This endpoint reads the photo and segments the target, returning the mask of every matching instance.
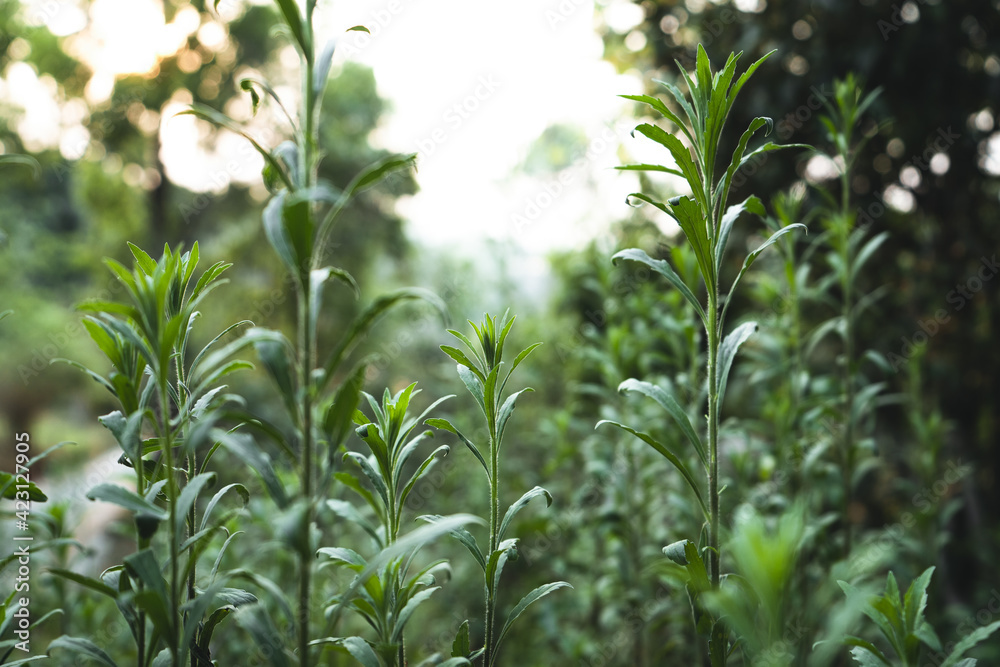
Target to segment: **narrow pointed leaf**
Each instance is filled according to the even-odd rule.
[[[959,641],[940,667],[959,667],[963,655],[974,647],[988,638],[1000,629],[1000,621],[997,621],[978,628],[964,637]]]
[[[449,532],[452,536],[465,546],[485,573],[487,568],[487,561],[474,536],[468,530],[463,527],[457,527]],[[439,515],[424,515],[417,518],[420,520],[430,523],[438,523],[445,518]]]
[[[113,503],[136,513],[145,513],[162,520],[166,519],[168,514],[165,510],[153,504],[135,493],[115,484],[103,483],[93,488],[87,493],[87,497],[92,500]]]
[[[672,396],[659,387],[650,383],[633,379],[629,379],[622,382],[618,388],[619,392],[635,391],[643,394],[653,399],[670,414],[677,423],[683,433],[694,447],[704,465],[708,465],[707,453],[701,440],[695,432],[685,411]]]
[[[687,285],[673,269],[666,260],[654,260],[641,250],[633,248],[621,251],[615,254],[612,259],[613,264],[622,259],[641,262],[664,277],[679,290],[686,300],[693,306],[703,322],[707,322],[707,317],[700,302]]]
[[[490,478],[490,471],[489,466],[477,446],[447,420],[438,418],[424,420],[426,425],[445,430],[454,434],[469,448],[481,464],[488,478]]]
[[[648,444],[670,462],[681,474],[692,490],[705,517],[709,518],[709,513],[698,484],[691,472],[678,456],[667,447],[647,434],[636,430],[623,424],[609,420],[602,420],[594,427],[596,428],[606,423],[617,427],[639,438]]]
[[[499,647],[507,635],[513,622],[525,611],[527,607],[543,597],[560,588],[573,588],[568,582],[561,581],[541,585],[525,595],[511,611],[508,615],[503,627],[498,636],[496,642],[496,649],[499,649]]]
[[[536,486],[525,493],[514,503],[509,508],[505,514],[499,528],[498,535],[498,540],[503,540],[507,530],[516,514],[522,509],[534,498],[541,496],[545,498],[546,503],[546,507],[551,506],[552,500],[551,494],[541,486]]]
[[[51,641],[48,646],[48,652],[52,652],[52,649],[61,648],[76,654],[84,656],[109,667],[118,667],[117,663],[102,649],[88,639],[63,635]]]
[[[720,227],[719,238],[716,245],[715,258],[716,274],[721,273],[722,261],[727,243],[733,226],[737,218],[744,212],[751,212],[763,217],[766,212],[760,199],[755,196],[750,196],[743,202],[729,207],[723,216]]]
[[[203,105],[193,105],[192,108],[180,112],[176,115],[194,115],[238,134],[247,139],[270,167],[282,180],[287,188],[292,189],[295,187],[282,166],[269,151],[264,148],[251,136],[241,128],[237,122],[221,113]]]
[[[720,406],[724,398],[729,374],[736,353],[740,346],[757,330],[758,326],[756,322],[747,322],[740,325],[724,338],[719,350],[719,368],[717,377],[718,387]]]

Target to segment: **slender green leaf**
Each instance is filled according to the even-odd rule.
[[[694,431],[687,414],[672,396],[659,387],[650,383],[633,379],[629,379],[622,382],[618,388],[618,392],[636,391],[653,399],[668,412],[694,447],[704,465],[708,467],[708,457],[703,443]]]
[[[489,480],[491,478],[489,466],[478,447],[447,420],[438,418],[424,420],[426,425],[445,430],[454,434],[467,446],[481,464]]]
[[[706,518],[710,516],[708,510],[697,482],[687,467],[676,454],[664,445],[645,433],[637,431],[623,424],[609,420],[602,420],[597,423],[596,428],[606,423],[617,427],[639,438],[648,444],[676,467],[694,493],[701,509]]]
[[[461,658],[469,656],[471,648],[469,625],[469,621],[465,620],[461,625],[452,644],[451,656]]]
[[[763,217],[767,213],[760,199],[755,196],[751,196],[742,202],[729,207],[722,218],[719,235],[715,251],[715,259],[716,275],[721,274],[723,256],[733,226],[737,218],[744,212],[751,212]]]
[[[136,513],[144,513],[152,516],[164,521],[168,515],[167,511],[153,504],[135,493],[115,484],[103,483],[91,489],[87,494],[88,499],[113,503]]]
[[[194,115],[240,135],[249,141],[254,148],[264,159],[266,163],[282,180],[288,189],[293,189],[294,185],[286,172],[279,162],[251,136],[241,128],[237,122],[225,115],[209,107],[195,104],[192,108],[181,111],[176,115]],[[284,0],[290,2],[294,0]]]
[[[506,637],[513,623],[525,610],[529,606],[538,600],[554,591],[564,587],[573,588],[569,583],[563,581],[559,581],[542,585],[536,588],[523,597],[508,615],[503,627],[497,637],[494,654]]]
[[[545,489],[539,486],[535,486],[534,488],[526,492],[514,503],[509,507],[502,520],[498,532],[498,539],[502,541],[515,515],[522,509],[534,498],[541,496],[545,497],[546,507],[551,506],[552,500],[551,494]]]
[[[452,536],[465,546],[485,573],[487,569],[487,561],[474,536],[468,530],[463,527],[457,527],[449,532]],[[417,518],[420,520],[433,524],[442,522],[445,518],[439,515],[424,515]]]
[[[118,599],[118,591],[102,581],[68,570],[60,568],[48,568],[47,571],[55,575],[76,583],[114,599]],[[36,547],[32,547],[33,552]]]
[[[700,302],[687,285],[665,260],[654,260],[641,250],[633,248],[621,251],[615,254],[612,259],[614,263],[623,259],[637,261],[647,266],[666,278],[673,285],[677,288],[688,302],[693,306],[703,322],[707,322],[707,317]]]
[[[956,645],[940,667],[959,667],[959,662],[963,655],[974,647],[988,638],[1000,629],[1000,621],[997,621],[978,628],[961,639]]]
[[[63,635],[49,642],[48,653],[54,649],[59,648],[67,650],[73,653],[87,657],[109,667],[118,667],[117,663],[102,649],[88,639]]]
[[[719,350],[719,368],[717,377],[720,406],[725,396],[729,372],[738,349],[751,335],[757,331],[758,326],[756,322],[745,322],[737,327],[728,335],[723,340]]]

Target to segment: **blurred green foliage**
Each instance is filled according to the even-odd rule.
[[[766,204],[774,223],[807,222],[811,237],[762,259],[754,285],[733,303],[733,317],[755,312],[763,326],[733,370],[721,443],[731,462],[724,470],[723,510],[737,516],[723,540],[732,555],[729,570],[751,582],[716,598],[763,664],[847,665],[851,657],[839,641],[850,633],[885,649],[878,627],[843,596],[838,578],[868,591],[892,569],[904,583],[936,565],[925,616],[940,637],[963,637],[995,621],[1000,492],[997,483],[1000,387],[995,342],[1000,295],[991,282],[965,296],[962,291],[1000,244],[997,217],[1000,181],[983,167],[1000,100],[1000,9],[988,0],[925,2],[789,0],[732,1],[642,0],[640,23],[618,34],[596,15],[607,58],[622,71],[640,72],[651,93],[654,78],[676,81],[675,58],[691,70],[699,41],[714,60],[742,49],[748,62],[777,47],[776,61],[760,69],[730,121],[743,128],[757,115],[774,116],[776,141],[805,143],[833,152],[819,115],[834,81],[854,71],[868,89],[883,88],[860,132],[868,138],[850,185],[855,215],[890,235],[858,280],[862,294],[887,284],[885,299],[856,324],[857,350],[872,351],[863,368],[888,383],[873,426],[863,434],[875,454],[857,475],[854,547],[846,560],[836,540],[841,481],[832,454],[840,433],[829,402],[809,399],[799,378],[808,371],[814,397],[837,395],[841,369],[836,345],[819,345],[812,360],[795,357],[838,295],[822,253],[815,249],[817,192],[804,186]],[[515,346],[544,340],[521,379],[537,390],[512,422],[501,467],[505,486],[528,489],[543,480],[555,500],[550,510],[523,514],[513,530],[521,539],[521,558],[505,568],[505,586],[522,591],[559,578],[575,587],[544,599],[504,646],[507,664],[659,665],[695,663],[695,640],[685,593],[660,549],[681,534],[698,534],[702,520],[680,480],[641,443],[593,431],[598,418],[646,424],[665,443],[681,437],[654,407],[616,393],[622,377],[671,383],[687,408],[702,401],[703,334],[682,297],[647,272],[607,261],[618,249],[635,246],[668,260],[689,284],[697,284],[693,253],[638,212],[626,210],[609,234],[579,251],[550,257],[554,284],[546,304],[509,302],[518,292],[496,275],[477,272],[478,261],[410,247],[392,204],[417,186],[404,176],[363,196],[343,217],[334,240],[349,272],[379,284],[419,283],[437,290],[458,322],[499,306],[521,313]],[[38,429],[83,435],[79,449],[96,454],[104,445],[88,417],[111,409],[103,389],[49,359],[60,356],[98,363],[73,305],[116,288],[99,264],[103,255],[124,259],[127,239],[147,248],[199,240],[206,260],[232,259],[230,299],[205,314],[207,331],[241,318],[288,331],[294,318],[294,294],[262,241],[260,206],[238,182],[218,194],[189,191],[170,181],[159,159],[159,134],[140,128],[141,110],[159,111],[179,91],[214,108],[251,103],[233,81],[239,66],[280,73],[272,7],[247,4],[227,26],[231,48],[212,55],[191,37],[187,48],[205,57],[189,72],[174,57],[161,59],[156,75],[120,77],[109,100],[87,107],[85,124],[99,150],[68,161],[56,149],[35,153],[41,171],[0,166],[0,312],[14,311],[0,323],[0,419],[7,433]],[[418,379],[429,397],[461,392],[436,345],[450,342],[437,321],[416,310],[393,316],[365,345],[378,359],[367,376],[369,391],[396,391]],[[348,63],[327,89],[324,104],[333,120],[320,127],[324,178],[340,184],[383,155],[368,140],[387,104],[378,98],[373,73]],[[449,645],[468,617],[474,646],[482,643],[481,578],[445,544],[428,547],[428,558],[453,558],[453,579],[406,628],[410,652],[426,656]],[[81,100],[90,74],[47,29],[27,25],[19,0],[0,0],[0,72],[20,60],[57,82],[63,100]],[[110,650],[127,651],[130,640],[116,609],[40,571],[39,605],[74,610],[38,628],[39,643],[64,633],[87,635]],[[252,499],[237,526],[247,534],[228,551],[227,566],[281,572],[277,584],[292,591],[294,558],[277,540],[272,506],[252,483]],[[484,515],[489,508],[466,473],[476,464],[470,452],[448,440],[453,450],[407,501],[415,513],[447,512],[452,502]],[[543,177],[572,163],[587,139],[566,126],[547,130],[522,167]],[[805,176],[806,158],[755,164],[732,194],[768,193]],[[281,414],[262,373],[254,373],[239,388],[269,418]],[[44,522],[53,539],[76,534],[79,509],[53,503]],[[215,654],[261,660],[244,631],[218,637]],[[67,545],[38,555],[45,566],[102,569]],[[16,130],[17,114],[0,106],[0,139],[6,153],[28,153]],[[912,194],[915,209],[906,214],[885,205],[882,194],[891,184]],[[328,310],[346,322],[358,308],[347,291],[331,295]],[[51,458],[51,475],[72,475],[80,454],[64,450]],[[439,409],[454,424],[477,406],[462,395]],[[145,186],[127,185],[123,170],[135,163],[154,175]],[[1000,648],[987,640],[974,651],[984,665],[1000,662]],[[322,593],[335,596],[350,580],[330,572]],[[361,530],[339,526],[338,543],[363,544]],[[947,171],[931,171],[923,154],[945,153]],[[365,632],[357,620],[344,620],[338,635]],[[919,183],[908,187],[899,181],[905,168],[917,169]],[[737,229],[730,243],[742,248],[755,240]],[[189,3],[165,0],[167,19]],[[233,464],[224,483],[248,480]],[[723,154],[737,139],[723,136]]]

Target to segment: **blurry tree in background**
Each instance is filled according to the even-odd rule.
[[[622,71],[642,72],[648,93],[666,95],[654,78],[680,83],[675,60],[692,70],[697,43],[703,43],[716,63],[731,51],[744,51],[750,61],[775,48],[779,51],[767,67],[762,67],[731,121],[740,127],[758,115],[774,115],[774,142],[804,142],[828,151],[830,138],[819,116],[825,114],[824,101],[832,101],[834,80],[856,72],[868,90],[883,89],[862,130],[869,140],[857,161],[850,195],[856,203],[856,225],[871,223],[870,234],[888,230],[891,235],[861,280],[869,288],[888,284],[888,296],[858,324],[859,349],[875,349],[888,364],[886,378],[896,392],[905,389],[909,361],[925,342],[921,360],[924,404],[938,404],[952,429],[937,464],[950,460],[971,463],[977,472],[965,479],[965,509],[953,517],[942,590],[952,600],[976,601],[976,582],[995,575],[992,557],[1000,543],[995,517],[985,509],[1000,504],[1000,487],[994,478],[1000,459],[997,406],[1000,401],[1000,361],[994,342],[1000,323],[1000,287],[992,279],[1000,271],[994,251],[1000,246],[1000,161],[1000,135],[996,119],[1000,97],[1000,4],[994,1],[784,0],[646,0],[605,4],[601,24],[607,58]],[[904,408],[881,411],[886,429],[878,444],[885,468],[868,492],[868,526],[879,528],[915,502],[893,478],[916,475],[919,444]],[[743,168],[746,182],[766,193],[799,177],[814,183],[835,182],[837,167],[807,154],[797,166],[790,160],[764,159]]]
[[[90,387],[64,366],[48,367],[54,357],[84,358],[95,353],[71,308],[80,299],[119,289],[99,264],[102,256],[126,257],[126,240],[147,248],[198,240],[208,258],[238,258],[230,279],[240,283],[247,301],[231,304],[231,312],[205,313],[212,322],[244,317],[276,327],[290,320],[293,303],[290,284],[281,289],[262,238],[259,204],[263,196],[258,159],[248,146],[238,146],[236,160],[227,155],[195,192],[172,180],[162,157],[176,147],[162,145],[176,113],[191,101],[233,111],[239,117],[250,118],[251,99],[239,86],[240,77],[257,73],[280,81],[282,37],[272,31],[278,17],[272,5],[224,4],[221,9],[239,14],[221,21],[200,2],[164,1],[164,21],[174,39],[144,71],[112,78],[92,62],[95,44],[92,25],[66,37],[55,37],[49,27],[62,17],[16,0],[0,0],[0,73],[8,82],[0,94],[0,139],[5,153],[32,153],[43,166],[37,178],[27,169],[6,169],[0,178],[0,225],[6,236],[0,263],[3,308],[15,310],[13,323],[0,331],[0,408],[14,431],[27,430],[42,409],[53,407],[50,397],[72,400],[56,387]],[[347,62],[325,91],[330,120],[321,128],[324,178],[341,185],[387,152],[371,147],[368,138],[387,106],[376,92],[373,73],[363,67]],[[344,215],[332,241],[342,249],[343,267],[362,279],[380,256],[405,258],[407,244],[391,205],[397,196],[415,192],[413,177],[404,174],[358,200]],[[36,126],[47,118],[30,118],[12,93],[16,79],[51,93],[58,105],[51,120],[63,128],[61,145],[51,127],[40,136]],[[290,131],[277,110],[265,104],[252,126],[263,144],[275,147]],[[224,134],[202,121],[183,119],[198,129],[198,149],[206,155],[226,149]],[[334,296],[339,310],[355,307],[349,294]],[[143,63],[125,63],[120,69],[139,69]],[[53,11],[72,11],[69,2]],[[92,13],[100,2],[85,5]],[[174,164],[183,173],[191,166]]]
[[[675,59],[691,70],[698,42],[718,66],[731,51],[742,51],[745,64],[778,49],[743,93],[730,121],[737,128],[762,115],[774,117],[773,141],[831,148],[822,117],[835,80],[856,72],[867,90],[883,89],[859,131],[868,138],[850,186],[858,223],[891,235],[859,278],[859,294],[887,284],[886,296],[856,324],[857,350],[876,350],[883,368],[864,367],[890,384],[878,409],[878,458],[859,486],[858,544],[876,543],[857,558],[909,581],[929,565],[937,565],[928,613],[948,630],[975,616],[1000,585],[997,575],[1000,443],[1000,357],[994,344],[1000,317],[1000,224],[1000,0],[599,0],[595,19],[610,63],[643,79],[647,92],[671,101],[655,78],[679,83]],[[232,300],[206,315],[208,331],[237,318],[288,331],[295,300],[262,237],[260,211],[265,194],[255,153],[231,135],[174,112],[198,102],[246,120],[268,149],[281,143],[290,128],[267,99],[254,120],[240,77],[256,73],[272,81],[287,81],[287,38],[271,30],[279,18],[270,3],[223,2],[220,22],[203,2],[163,0],[164,20],[175,38],[144,72],[97,78],[79,33],[54,37],[46,20],[20,0],[0,0],[0,142],[4,153],[31,153],[42,169],[0,169],[0,312],[15,311],[0,324],[0,424],[16,433],[43,421],[65,423],[110,404],[101,389],[70,368],[47,365],[53,356],[98,361],[72,306],[85,297],[121,296],[100,262],[101,256],[127,257],[126,239],[156,254],[163,242],[199,242],[205,260],[231,259]],[[668,258],[690,285],[697,283],[690,251],[667,236],[650,210],[621,208],[622,222],[581,251],[552,256],[549,302],[539,302],[548,285],[520,292],[511,273],[491,268],[518,251],[498,244],[481,256],[457,257],[434,251],[411,252],[393,203],[417,187],[409,175],[363,194],[344,215],[333,239],[345,269],[376,289],[381,281],[432,285],[459,320],[510,306],[519,316],[519,342],[544,341],[524,379],[538,391],[518,412],[525,430],[511,432],[506,485],[529,488],[543,478],[556,500],[551,511],[527,514],[517,527],[523,557],[505,571],[513,587],[527,590],[551,578],[570,580],[576,589],[551,599],[506,647],[511,664],[658,665],[693,657],[689,614],[682,591],[667,585],[652,564],[665,561],[659,548],[701,524],[678,482],[642,445],[592,430],[598,418],[663,422],[657,437],[676,437],[662,416],[616,392],[621,377],[656,377],[672,383],[692,415],[700,409],[698,358],[704,343],[680,295],[641,270],[609,264],[615,251],[636,245]],[[733,457],[725,503],[745,503],[774,519],[799,490],[778,477],[770,409],[780,417],[781,398],[752,371],[766,364],[767,331],[761,331],[735,366],[725,413],[742,417],[722,444]],[[848,665],[836,631],[847,616],[823,541],[834,528],[819,515],[803,540],[800,576],[784,599],[801,613],[786,637],[804,665]],[[370,71],[347,62],[326,89],[322,178],[339,185],[385,154],[368,141],[386,108]],[[375,395],[418,381],[430,397],[456,392],[453,368],[425,336],[448,342],[435,317],[420,314],[395,330],[390,325],[366,343],[375,356],[365,387]],[[772,194],[797,179],[838,192],[836,167],[817,156],[788,154],[746,165],[732,198],[759,191],[773,215]],[[455,635],[445,619],[462,619],[480,604],[477,573],[457,566],[448,596],[432,599],[433,632],[414,626],[428,653]],[[555,125],[543,133],[520,165],[533,178],[548,178],[580,161],[589,139],[573,126]],[[458,446],[440,466],[441,476],[409,510],[431,511],[439,501],[475,498],[463,469],[470,453]],[[50,117],[27,118],[12,81],[49,91],[59,104]],[[239,157],[196,184],[170,166],[192,167],[235,146]],[[198,135],[197,152],[172,162],[171,123],[191,123]],[[817,347],[812,373],[821,380],[837,376],[839,347],[832,338]],[[347,290],[331,290],[329,312],[347,318],[356,305]],[[71,139],[62,145],[32,129],[32,120],[58,124]],[[267,385],[248,381],[244,394],[266,412]],[[767,309],[749,293],[734,305],[733,317]],[[827,311],[806,302],[801,313],[805,335]],[[251,513],[257,534],[269,535],[272,517],[260,507]],[[799,183],[803,213],[821,203],[817,190]],[[441,408],[451,418],[476,404],[461,395]],[[580,0],[545,0],[538,12],[569,6],[589,10]],[[916,528],[883,538],[908,512],[916,516]],[[810,235],[792,248],[801,255],[823,230],[810,219]],[[813,278],[830,273],[821,252],[815,254]],[[761,317],[762,329],[785,322],[777,310]],[[755,242],[737,226],[733,246]],[[739,135],[726,135],[722,155],[730,151]],[[833,641],[812,653],[817,638]]]

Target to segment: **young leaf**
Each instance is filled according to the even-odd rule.
[[[707,322],[707,317],[700,302],[687,285],[665,260],[654,260],[643,251],[638,249],[628,249],[616,253],[612,258],[613,264],[622,259],[637,261],[647,266],[666,278],[669,282],[677,288],[688,302],[693,306],[703,322]]]
[[[48,568],[48,572],[65,579],[69,580],[114,599],[118,599],[118,591],[102,581],[68,570],[60,568]],[[32,551],[37,550],[33,546]]]
[[[275,0],[287,24],[306,59],[312,61],[313,57],[311,45],[307,40],[303,18],[295,0]]]
[[[466,547],[485,573],[487,569],[487,561],[474,536],[468,530],[463,527],[458,527],[450,531],[451,535]],[[417,518],[420,520],[433,524],[443,521],[446,518],[439,515],[424,515]]]
[[[425,589],[413,595],[398,613],[390,638],[391,641],[397,642],[401,641],[406,624],[418,606],[441,588],[438,586]]]
[[[288,667],[290,663],[288,657],[282,644],[281,637],[265,606],[260,604],[255,604],[241,608],[235,615],[236,622],[247,631],[260,648],[264,655],[268,656],[269,664],[273,667]]]
[[[464,658],[470,655],[471,649],[469,626],[469,621],[465,620],[461,625],[452,645],[451,656]]]
[[[700,438],[694,431],[687,414],[672,396],[659,387],[650,383],[633,379],[622,381],[617,390],[622,393],[630,391],[636,391],[654,399],[658,404],[666,410],[677,423],[681,430],[694,447],[704,465],[708,467],[708,457]]]
[[[489,466],[477,446],[447,420],[438,418],[424,420],[426,425],[445,430],[454,434],[470,449],[482,466],[486,474],[488,479],[491,478]]]
[[[118,667],[117,663],[102,649],[88,639],[63,635],[51,641],[48,647],[48,652],[52,652],[52,649],[61,648],[89,658],[109,667]]]
[[[558,589],[566,587],[573,588],[570,584],[564,581],[560,581],[542,585],[533,590],[523,597],[508,615],[503,627],[498,636],[496,643],[498,649],[506,636],[513,622],[524,612],[527,607],[541,598]],[[498,654],[495,651],[494,657]]]
[[[281,165],[270,152],[265,149],[252,137],[241,128],[237,122],[213,109],[202,105],[194,105],[189,109],[181,111],[176,115],[194,115],[238,134],[248,140],[256,151],[264,158],[265,162],[282,181],[287,188],[294,189],[294,185]],[[294,0],[285,0],[289,2],[294,2]]]
[[[744,212],[751,212],[763,217],[766,212],[760,199],[754,195],[740,203],[729,207],[722,218],[718,240],[716,244],[715,259],[716,275],[721,274],[722,260],[731,230],[737,218]]]
[[[497,421],[497,441],[498,445],[502,443],[503,435],[505,431],[506,425],[516,405],[516,401],[520,395],[526,392],[533,392],[534,390],[529,387],[516,392],[508,396],[498,412]]]
[[[86,494],[88,499],[114,503],[133,512],[147,514],[161,520],[165,520],[169,514],[163,509],[153,504],[135,493],[115,484],[103,483],[93,488]]]
[[[959,641],[940,667],[960,667],[960,660],[964,654],[978,644],[984,641],[1000,629],[1000,620],[978,628],[964,637]]]
[[[694,493],[701,509],[706,518],[710,516],[708,509],[696,480],[687,467],[673,451],[647,434],[636,430],[623,424],[609,420],[601,420],[596,424],[595,429],[606,423],[617,427],[639,438],[648,444],[670,462],[680,473]]]
[[[498,540],[503,540],[505,534],[509,526],[515,515],[529,503],[535,497],[542,496],[545,498],[547,507],[551,506],[552,500],[551,494],[545,489],[539,486],[535,486],[534,488],[525,493],[514,503],[510,506],[503,519],[500,525],[498,533]]]
[[[724,398],[730,369],[738,349],[751,335],[757,331],[758,326],[756,322],[745,322],[732,331],[722,342],[719,352],[719,368],[717,372],[718,392],[720,403]]]

